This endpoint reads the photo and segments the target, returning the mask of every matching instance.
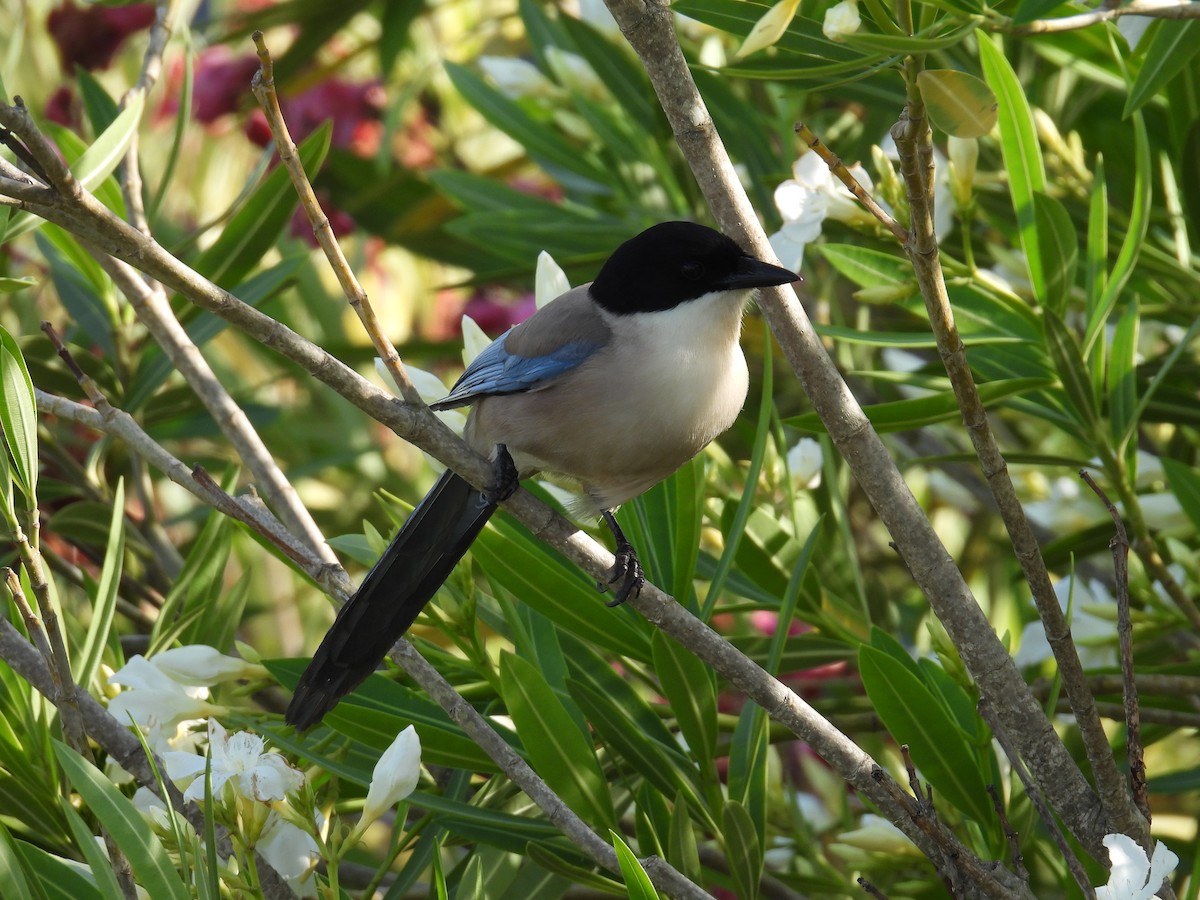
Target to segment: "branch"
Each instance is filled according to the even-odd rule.
[[[1084,28],[1130,15],[1179,20],[1200,18],[1200,2],[1181,2],[1177,0],[1133,0],[1119,7],[1104,7],[1087,12],[1055,19],[1038,20],[1020,25],[1013,24],[1012,19],[1004,19],[1000,23],[989,26],[989,30],[996,30],[1015,35],[1027,35],[1057,33]]]
[[[932,137],[924,105],[915,87],[919,63],[910,58],[908,69],[909,98],[905,110],[891,132],[895,140],[910,207],[910,238],[903,247],[913,267],[939,351],[983,475],[991,491],[1025,579],[1030,588],[1072,708],[1097,785],[1101,809],[1113,828],[1138,837],[1140,844],[1149,840],[1147,831],[1131,802],[1086,681],[1069,627],[1054,590],[1041,551],[1009,475],[1007,463],[998,446],[970,368],[947,293],[934,224]],[[1044,783],[1058,780],[1059,770],[1030,763],[1035,776]]]
[[[408,403],[419,404],[423,401],[408,375],[393,344],[383,331],[365,291],[354,274],[336,239],[328,219],[324,214],[304,170],[280,107],[273,77],[273,62],[260,30],[252,35],[260,61],[260,69],[253,78],[252,90],[263,108],[281,160],[290,176],[303,208],[312,226],[314,235],[325,255],[350,305],[354,309],[401,395]]]
[[[996,712],[1019,741],[1022,754],[1037,771],[1056,773],[1046,788],[1057,810],[1089,850],[1104,859],[1102,814],[1092,790],[1035,700],[885,448],[830,359],[792,290],[768,289],[760,292],[759,304],[796,375],[844,460],[885,524],[916,581],[949,634],[973,678],[984,693],[995,698]],[[772,259],[773,253],[712,122],[675,37],[672,14],[663,0],[604,0],[628,41],[641,59],[672,128],[675,138],[721,228],[761,258]]]

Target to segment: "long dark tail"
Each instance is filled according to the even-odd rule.
[[[350,600],[343,607],[300,680],[285,715],[285,721],[303,731],[320,721],[341,699],[375,670],[393,644],[410,626],[476,538],[497,507],[485,495],[448,469],[416,509]]]

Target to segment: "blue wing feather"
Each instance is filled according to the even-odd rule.
[[[528,391],[577,367],[600,348],[599,344],[579,341],[566,343],[551,353],[535,357],[524,357],[508,353],[503,346],[507,333],[494,341],[472,361],[446,397],[431,405],[432,410],[444,410],[466,405],[483,396],[508,394]]]

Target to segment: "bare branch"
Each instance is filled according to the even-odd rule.
[[[312,226],[315,238],[322,249],[350,305],[354,309],[401,395],[408,403],[421,404],[421,398],[408,375],[394,346],[383,330],[366,293],[354,274],[318,201],[303,167],[280,107],[273,77],[273,62],[261,31],[253,33],[261,68],[254,76],[252,90],[265,112],[281,161],[288,172],[303,208]]]

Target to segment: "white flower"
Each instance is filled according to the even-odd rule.
[[[1115,618],[1116,602],[1100,582],[1094,580],[1084,584],[1067,577],[1055,584],[1054,588],[1060,607],[1066,613],[1069,598],[1072,609],[1070,627],[1081,663],[1085,669],[1114,666],[1117,661],[1115,642],[1116,630]],[[1035,620],[1025,626],[1020,639],[1019,649],[1014,659],[1017,666],[1022,667],[1038,664],[1053,657],[1041,620]],[[1114,615],[1109,618],[1099,617],[1085,607],[1110,607]]]
[[[777,42],[784,33],[794,17],[800,0],[778,0],[756,23],[735,55],[740,59]]]
[[[959,138],[951,135],[948,139],[951,193],[959,207],[966,207],[972,196],[976,171],[978,154],[978,140],[974,138]]]
[[[867,813],[861,817],[858,828],[838,835],[836,842],[863,850],[894,855],[912,855],[918,851],[910,839],[896,826],[888,820],[875,814]]]
[[[131,720],[145,733],[152,748],[160,752],[173,747],[188,733],[189,725],[215,712],[218,708],[207,702],[209,694],[206,687],[181,684],[141,655],[133,657],[120,669],[108,678],[110,684],[121,685],[127,688],[108,702],[109,713],[124,724]]]
[[[316,864],[319,860],[319,849],[313,837],[304,830],[280,817],[276,812],[272,811],[269,815],[256,844],[256,849],[266,861],[288,884],[299,897],[313,897],[317,894],[315,880],[312,876]]]
[[[409,725],[399,733],[393,742],[381,756],[374,769],[362,812],[362,822],[368,824],[413,792],[420,778],[421,747],[419,737],[413,726]]]
[[[263,668],[238,658],[222,654],[214,648],[206,645],[188,645],[159,652],[150,660],[151,664],[168,676],[181,684],[207,686],[227,681],[253,677],[262,674]]]
[[[284,799],[287,793],[297,790],[303,784],[303,774],[292,766],[281,754],[265,752],[262,738],[249,732],[236,732],[231,735],[214,719],[210,718],[208,732],[213,796],[217,795],[227,783],[231,783],[236,794],[244,798],[266,802]],[[168,774],[176,782],[194,778],[184,793],[184,799],[202,802],[204,795],[205,756],[180,752],[163,754]]]
[[[805,245],[819,237],[825,218],[848,222],[871,221],[871,215],[863,210],[848,189],[834,176],[820,156],[812,151],[806,151],[793,165],[793,177],[776,187],[774,199],[783,220],[782,229],[770,237],[772,247],[783,266],[795,270],[801,267]],[[873,187],[870,175],[857,163],[848,169],[869,193]]]
[[[855,33],[861,25],[861,20],[855,0],[842,0],[827,11],[825,15],[822,30],[826,38],[832,41],[843,42],[845,35]]]
[[[464,367],[469,366],[474,359],[493,342],[474,319],[464,313],[461,319],[461,330],[464,344],[462,356]]]
[[[564,272],[549,253],[545,251],[541,251],[538,256],[535,279],[535,305],[539,310],[552,300],[570,290],[571,286]]]
[[[480,67],[502,93],[511,99],[517,99],[527,96],[542,96],[554,94],[557,88],[534,64],[526,60],[510,57],[481,56],[478,61]]]
[[[1178,858],[1161,840],[1156,843],[1152,858],[1148,859],[1143,848],[1125,834],[1108,834],[1102,840],[1109,852],[1110,878],[1107,885],[1095,888],[1096,900],[1151,900],[1162,886],[1164,879],[1168,877],[1178,864]]]
[[[821,483],[823,456],[822,448],[819,442],[812,438],[803,438],[787,452],[787,467],[794,484],[803,489],[816,489]]]

